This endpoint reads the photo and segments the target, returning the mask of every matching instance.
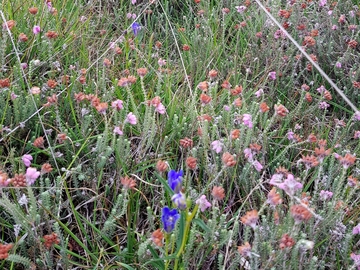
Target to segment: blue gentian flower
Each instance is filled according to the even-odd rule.
[[[171,199],[174,203],[178,209],[182,210],[186,209],[186,199],[185,195],[181,192],[174,194]]]
[[[139,23],[135,22],[133,23],[132,23],[131,27],[133,31],[134,37],[135,35],[136,37],[139,32],[141,28],[141,25]]]
[[[175,170],[170,170],[168,174],[168,183],[171,188],[171,189],[175,191],[175,193],[179,193],[181,188],[183,172],[181,169],[179,172],[173,171]]]
[[[174,209],[170,210],[166,205],[162,210],[162,215],[161,217],[164,228],[164,230],[168,233],[172,232],[178,219],[180,218],[180,214],[178,213],[176,209]]]

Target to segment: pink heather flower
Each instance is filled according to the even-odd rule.
[[[337,30],[338,29],[337,25],[333,25],[331,29],[333,30]]]
[[[355,112],[354,117],[355,120],[360,121],[360,111],[356,111],[358,112]]]
[[[40,26],[36,25],[33,27],[33,33],[36,35],[40,33],[41,31],[41,30]]]
[[[354,227],[352,232],[355,236],[355,234],[360,234],[360,222],[358,225]]]
[[[198,199],[196,200],[196,204],[198,204],[201,210],[201,212],[204,212],[207,208],[211,207],[211,203],[207,200],[205,195],[203,195]]]
[[[235,7],[237,10],[237,12],[242,13],[247,9],[246,6],[235,6]]]
[[[123,101],[118,99],[119,100],[116,100],[111,103],[111,107],[117,110],[118,111],[122,109],[123,109]]]
[[[160,103],[156,106],[155,111],[158,112],[160,114],[164,114],[166,113],[166,109],[164,105],[161,103]]]
[[[326,91],[326,89],[322,84],[318,89],[317,87],[317,91],[321,94],[325,91]]]
[[[22,156],[22,160],[25,166],[28,167],[31,165],[31,160],[32,162],[33,158],[31,155],[27,154],[26,154]]]
[[[252,120],[252,116],[249,114],[244,114],[243,117],[242,121],[244,122],[242,123],[250,128],[254,127],[253,126]]]
[[[136,4],[137,0],[131,0],[131,2],[134,6]]]
[[[222,150],[223,145],[222,142],[218,141],[220,140],[216,140],[211,143],[212,151],[213,149],[216,153],[220,153]]]
[[[351,258],[354,262],[355,266],[357,266],[358,270],[360,269],[360,255],[356,255],[355,253],[351,253],[350,256]]]
[[[320,0],[319,5],[321,7],[325,6],[327,2],[327,0]]]
[[[246,148],[244,151],[245,157],[247,160],[251,162],[252,160],[253,162],[253,154],[251,149],[250,148]]]
[[[275,80],[276,78],[276,72],[274,71],[270,71],[272,72],[269,72],[268,76],[269,80]]]
[[[123,131],[121,130],[119,126],[115,126],[114,130],[113,131],[114,133],[121,136],[122,134],[123,136]]]
[[[114,49],[116,45],[116,43],[114,42],[110,42],[109,44],[109,48],[112,49]]]
[[[352,10],[350,12],[349,10],[349,15],[351,18],[355,17],[355,12],[356,11]]]
[[[40,175],[40,172],[37,171],[36,168],[28,167],[30,168],[27,168],[25,176],[26,176],[26,179],[27,183],[29,186],[33,184]]]
[[[328,108],[329,107],[331,106],[327,103],[325,102],[320,102],[319,104],[319,108],[321,109],[325,109],[324,110]]]
[[[127,115],[125,122],[127,122],[131,124],[132,125],[136,125],[137,123],[137,119],[135,115],[131,112]]]
[[[333,193],[329,191],[327,191],[321,190],[320,193],[320,199],[325,201],[326,200],[331,199],[333,195]]]
[[[280,30],[278,30],[274,33],[274,37],[275,39],[279,39],[280,38],[285,39],[286,36],[285,36],[284,32],[279,29]]]
[[[333,11],[331,10],[329,10],[328,13],[329,16],[332,15]]]
[[[260,172],[263,168],[263,167],[259,161],[255,160],[252,162],[252,164],[257,171]]]
[[[10,94],[11,100],[14,100],[20,96],[17,95],[13,92]]]
[[[356,131],[355,131],[354,135],[354,139],[359,139],[360,137],[360,130]]]
[[[286,179],[282,182],[283,175],[281,174],[274,174],[271,179],[269,183],[285,191],[288,195],[293,196],[295,192],[303,187],[302,183],[298,182],[295,180],[293,175],[292,174],[288,174],[287,179]]]
[[[28,64],[26,63],[21,63],[20,65],[23,70],[27,69],[28,68]]]
[[[255,92],[255,96],[258,98],[262,96],[264,93],[263,89],[261,87],[259,90]]]
[[[223,107],[225,111],[230,111],[230,106],[226,105],[223,106],[225,107]]]
[[[292,141],[296,141],[296,138],[294,137],[295,133],[291,131],[290,130],[287,134],[287,136],[288,140]]]
[[[127,13],[126,17],[129,19],[136,19],[137,15],[134,13]]]
[[[342,66],[342,64],[340,62],[336,62],[335,67],[337,68],[341,68]]]
[[[166,65],[166,60],[165,60],[161,58],[159,58],[158,62],[159,66],[163,66]]]

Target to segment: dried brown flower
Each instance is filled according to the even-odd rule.
[[[268,112],[270,108],[269,107],[266,103],[267,102],[262,102],[260,105],[260,111],[263,113],[267,112],[267,110]]]
[[[145,77],[148,72],[148,69],[146,68],[141,68],[137,69],[137,74],[141,77]]]
[[[26,178],[24,174],[14,174],[16,175],[12,178],[11,179],[11,185],[14,187],[26,187],[27,185],[27,183]]]
[[[0,79],[0,88],[3,88],[10,87],[10,79],[8,78],[3,78],[5,79]]]
[[[186,44],[184,44],[182,48],[184,52],[185,51],[189,51],[190,50],[190,46]]]
[[[303,46],[310,47],[314,46],[316,43],[316,42],[314,38],[310,36],[305,36],[304,40],[302,44]]]
[[[267,199],[267,204],[268,202],[271,206],[275,206],[278,205],[282,203],[282,201],[281,197],[279,193],[276,193],[276,189],[274,186],[268,194]]]
[[[121,180],[121,184],[123,185],[125,189],[135,189],[136,185],[137,185],[134,179],[127,176],[123,177],[121,177],[120,180]]]
[[[43,137],[39,137],[35,139],[33,143],[33,147],[34,146],[38,148],[44,148],[44,139]]]
[[[295,245],[295,243],[294,239],[289,236],[288,234],[284,234],[281,239],[279,245],[280,249],[289,248],[290,248]]]
[[[274,107],[276,115],[280,116],[281,117],[285,117],[289,112],[287,108],[281,104],[279,105],[275,105]]]
[[[210,70],[208,74],[210,78],[211,79],[215,79],[217,77],[218,73],[218,71],[214,70]]]
[[[243,90],[243,88],[240,84],[240,86],[236,85],[238,86],[235,86],[235,88],[231,90],[231,95],[235,96],[241,94]]]
[[[239,252],[241,256],[246,257],[250,257],[251,255],[251,247],[249,243],[250,242],[245,242],[245,244],[240,246],[238,246],[238,252]]]
[[[312,216],[311,212],[305,207],[304,206],[299,204],[300,205],[295,205],[291,206],[290,210],[291,214],[293,217],[295,221],[295,223],[299,224],[300,223],[304,221],[308,221]]]
[[[258,211],[254,209],[254,210],[249,211],[242,217],[240,219],[243,224],[252,227],[254,229],[256,228],[256,224],[259,218],[258,213]]]
[[[200,82],[197,87],[201,90],[205,92],[208,90],[208,85],[207,81],[202,81],[204,82]]]
[[[193,147],[193,140],[187,137],[183,138],[185,139],[180,139],[180,145],[185,148],[189,148]]]
[[[9,254],[8,255],[9,250],[13,247],[13,244],[9,243],[11,244],[1,244],[0,242],[0,260],[3,260],[8,258]]]
[[[200,100],[203,105],[205,105],[211,102],[212,98],[209,96],[203,93],[201,94],[200,95]]]
[[[4,23],[3,24],[3,29],[9,28],[7,29],[11,30],[12,30],[12,28],[16,25],[16,21],[12,20],[10,20]]]
[[[151,238],[155,245],[159,247],[162,247],[163,245],[163,240],[164,236],[161,230],[162,229],[157,229],[157,230],[153,232]]]
[[[197,159],[193,157],[189,157],[186,159],[186,163],[187,167],[190,167],[188,168],[192,170],[196,169],[197,163]]]
[[[26,42],[28,39],[29,38],[25,35],[27,34],[21,33],[19,35],[19,41],[24,42]]]
[[[235,140],[235,139],[239,138],[240,134],[240,130],[238,129],[233,130],[231,132],[231,136],[230,134],[231,138],[231,139]]]
[[[162,160],[159,160],[156,165],[156,170],[160,172],[165,172],[168,168],[168,166],[166,162]]]
[[[57,86],[57,82],[55,80],[51,79],[50,78],[47,82],[47,86],[52,89],[56,87]]]
[[[45,33],[45,36],[50,39],[54,39],[58,37],[58,34],[54,31],[49,31]]]
[[[56,233],[52,232],[54,233],[48,235],[44,235],[44,246],[48,249],[49,249],[55,244],[59,244],[60,242],[60,241]]]
[[[43,174],[50,173],[53,169],[51,165],[52,164],[46,163],[44,163],[41,168],[41,174]]]
[[[222,160],[225,165],[225,166],[230,167],[231,167],[235,166],[236,162],[234,158],[229,152],[225,152],[222,157]]]
[[[212,190],[212,197],[213,195],[214,199],[219,200],[219,201],[224,199],[225,197],[225,192],[224,188],[223,188],[219,186],[214,186]]]
[[[28,10],[30,14],[34,15],[37,14],[38,10],[38,8],[36,7],[30,7]]]

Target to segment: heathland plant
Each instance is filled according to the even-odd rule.
[[[1,227],[0,269],[340,269],[360,269],[359,166],[360,113],[357,108],[360,95],[359,44],[359,5],[350,1],[273,1],[266,3],[246,1],[157,1],[77,1],[2,1],[1,11],[0,78],[0,220]],[[264,4],[272,19],[262,8]]]

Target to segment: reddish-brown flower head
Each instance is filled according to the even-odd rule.
[[[212,197],[213,195],[214,199],[219,200],[219,201],[224,199],[225,195],[225,191],[224,188],[223,188],[219,186],[214,186],[212,190]]]
[[[53,232],[52,234],[46,235],[44,237],[44,246],[48,249],[50,249],[52,245],[57,244],[61,243],[60,242],[60,240],[57,235],[57,234]]]
[[[164,236],[161,230],[162,229],[157,229],[157,230],[153,232],[151,238],[155,245],[159,247],[162,247],[163,245],[163,240]]]
[[[8,78],[3,78],[5,79],[0,79],[0,88],[3,88],[10,87],[10,79]]]
[[[250,257],[251,255],[251,247],[249,243],[250,242],[245,242],[245,244],[240,246],[238,246],[238,252],[239,252],[241,256],[246,257]]]
[[[121,180],[121,184],[123,185],[125,189],[135,189],[136,185],[137,185],[134,179],[130,177],[126,176],[125,177],[121,177],[120,180]]]
[[[225,166],[230,167],[231,167],[235,166],[236,162],[233,156],[229,152],[225,152],[222,157],[222,160],[225,165]]]
[[[295,245],[295,243],[294,239],[289,236],[288,234],[284,234],[281,239],[279,245],[280,249],[289,248],[290,248]]]
[[[162,160],[159,160],[156,165],[156,170],[160,172],[165,172],[168,168],[168,166],[166,162]]]
[[[188,157],[186,160],[186,164],[188,168],[192,170],[196,169],[197,163],[197,159],[193,157]]]
[[[180,139],[180,145],[185,148],[191,148],[193,145],[193,140],[187,137],[183,138],[185,139]]]
[[[254,210],[249,211],[242,217],[241,218],[241,222],[245,225],[252,227],[254,229],[255,229],[257,225],[256,224],[259,218],[258,213],[258,211],[254,209]]]
[[[295,221],[295,223],[299,224],[300,223],[304,221],[308,221],[312,216],[311,212],[305,207],[302,205],[292,205],[290,209],[291,214],[293,217]]]
[[[289,112],[287,108],[281,104],[280,105],[276,105],[274,106],[276,115],[280,116],[281,117],[285,117]]]
[[[33,143],[33,147],[34,146],[38,148],[44,148],[44,139],[43,137],[39,137],[35,139]]]

